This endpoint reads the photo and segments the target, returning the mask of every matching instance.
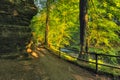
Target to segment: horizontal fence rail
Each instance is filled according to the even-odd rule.
[[[73,56],[68,53],[68,55],[74,58],[77,58],[78,61],[81,61],[89,63],[95,64],[95,72],[98,73],[99,67],[98,68],[99,65],[108,67],[118,69],[120,69],[120,66],[115,65],[117,66],[111,64],[103,63],[99,63],[98,61],[99,59],[97,58],[101,56],[106,57],[111,57],[112,59],[112,57],[120,59],[120,56],[114,55],[105,54],[101,53],[91,52],[85,52],[85,54],[90,55],[94,55],[95,57],[95,59],[92,59],[96,61],[94,62],[87,60],[77,57]],[[76,55],[76,52],[78,54],[81,52],[75,49],[66,48],[66,49],[67,50],[73,51]],[[54,46],[57,47],[59,49],[59,53],[58,56],[61,57],[61,52],[63,52],[65,51],[61,51],[61,49],[65,49],[65,48],[61,48],[60,46]],[[65,52],[65,53],[66,53],[67,52]],[[88,68],[89,68],[89,67],[88,66]],[[119,74],[119,76],[120,76],[120,75]]]
[[[86,62],[95,64],[96,65],[95,70],[97,74],[98,72],[98,65],[100,65],[113,68],[120,69],[120,67],[108,64],[106,64],[102,63],[104,64],[98,63],[98,57],[101,56],[113,57],[117,57],[120,58],[120,56],[112,55],[103,54],[91,53],[86,53],[88,54],[95,55],[95,62],[90,61],[79,58],[78,59],[78,60]]]
[[[108,57],[112,57],[119,58],[120,60],[120,56],[115,55],[111,55],[99,53],[93,52],[88,52],[85,54],[90,55],[94,55],[95,57],[94,61],[95,59],[95,62],[94,62],[87,60],[79,58],[77,58],[77,60],[86,62],[95,64],[95,71],[97,74],[99,69],[98,65],[104,66],[117,69],[120,69],[120,66],[110,65],[112,64],[100,63],[98,62],[98,58],[99,56]],[[74,51],[76,50],[68,49],[66,50]],[[69,55],[70,56],[74,58],[76,58],[76,57]],[[60,50],[61,50],[60,46],[59,49]],[[79,53],[79,52],[78,51],[78,53]],[[60,57],[60,54],[59,55]]]

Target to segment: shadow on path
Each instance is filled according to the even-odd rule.
[[[92,73],[77,66],[59,58],[50,53],[49,51],[43,48],[41,48],[41,50],[39,52],[37,51],[40,56],[39,58],[35,59],[27,59],[29,60],[25,59],[24,60],[20,59],[0,59],[0,80],[112,80],[108,78],[103,76],[94,76],[96,75]]]

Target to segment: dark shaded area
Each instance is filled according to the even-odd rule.
[[[87,9],[88,5],[88,0],[80,0],[79,5],[79,10],[80,10],[79,14],[80,28],[80,39],[81,49],[79,57],[82,55],[80,54],[84,54],[86,45],[86,30],[88,22],[88,15],[87,11],[88,13]]]
[[[35,0],[1,0],[0,3],[0,23],[3,24],[7,24],[18,25],[22,25],[26,26],[24,25],[28,26],[30,23],[30,21],[32,18],[36,13],[36,8],[33,1]]]
[[[0,54],[9,52],[22,51],[25,47],[25,46],[29,41],[32,35],[31,34],[31,30],[29,26],[31,20],[33,16],[37,13],[37,9],[34,4],[34,0],[0,0],[0,53],[2,53]]]

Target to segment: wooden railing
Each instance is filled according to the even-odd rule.
[[[119,69],[120,70],[120,64],[119,64],[119,66],[113,64],[110,64],[106,62],[105,64],[103,59],[103,63],[99,63],[99,60],[100,60],[99,57],[102,56],[102,57],[109,57],[112,58],[112,57],[117,58],[118,60],[120,60],[120,56],[117,56],[117,55],[109,55],[109,54],[96,53],[96,52],[87,52],[87,53],[85,53],[87,55],[87,57],[89,57],[89,55],[93,55],[94,56],[94,59],[91,60],[96,60],[94,62],[89,60],[89,58],[87,60],[83,58],[79,58],[79,57],[74,57],[75,56],[69,55],[69,53],[68,54],[69,56],[73,57],[73,58],[77,58],[77,61],[83,61],[84,62],[95,64],[95,68],[94,69],[95,69],[96,75],[98,73],[99,70],[99,65],[101,65],[101,66],[109,67],[109,68]],[[67,50],[74,51],[75,52],[75,54],[79,54],[80,52],[77,50],[76,49],[69,49],[67,48]],[[61,53],[62,51],[61,51],[61,47],[58,46],[55,46],[59,48],[58,52],[59,54],[58,55],[59,57],[61,57]],[[89,66],[87,68],[89,68]],[[108,61],[109,62],[109,61]],[[120,62],[119,62],[120,63]],[[78,64],[79,65],[79,64]],[[119,76],[120,76],[120,75]]]
[[[94,62],[87,60],[79,58],[78,59],[78,60],[83,61],[90,63],[96,64],[95,65],[95,72],[98,73],[98,69],[99,69],[98,65],[100,65],[113,68],[118,69],[120,69],[120,66],[117,66],[103,63],[98,63],[98,57],[101,56],[106,57],[104,56],[108,57],[112,57],[119,58],[120,60],[120,56],[113,55],[103,54],[98,54],[94,52],[90,52],[92,53],[86,53],[88,54],[96,56],[95,57],[95,62]]]
[[[118,58],[120,61],[120,56],[112,55],[105,54],[99,53],[100,54],[93,52],[89,52],[84,54],[90,55],[94,55],[95,56],[94,61],[95,59],[95,62],[83,59],[78,57],[77,59],[78,61],[82,61],[90,63],[95,64],[95,72],[98,73],[99,67],[98,68],[99,65],[108,67],[118,69],[120,69],[120,66],[116,66],[111,64],[103,63],[99,63],[98,60],[99,60],[98,57],[100,56],[104,57],[108,57],[113,58],[111,57]],[[74,51],[78,53],[80,52],[70,49],[66,49],[69,50]],[[69,55],[72,57],[76,58],[76,57]],[[61,49],[60,47],[59,50]],[[60,57],[60,52],[59,55]]]

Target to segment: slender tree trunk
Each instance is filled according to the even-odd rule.
[[[79,13],[80,27],[80,51],[81,49],[79,56],[82,54],[84,54],[84,53],[86,49],[85,50],[86,46],[85,48],[86,44],[86,29],[88,21],[87,6],[88,8],[88,0],[80,0],[79,2],[79,6],[80,12]]]
[[[48,46],[49,42],[48,44],[48,40],[49,28],[49,17],[50,13],[49,15],[50,11],[50,7],[49,9],[50,5],[50,0],[47,0],[46,5],[47,9],[46,14],[46,23],[45,36],[45,45]]]

